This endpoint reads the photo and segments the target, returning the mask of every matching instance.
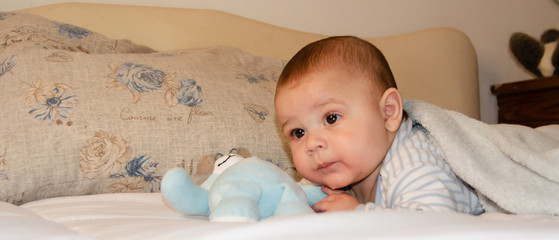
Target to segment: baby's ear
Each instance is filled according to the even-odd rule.
[[[380,102],[381,106],[380,106],[384,117],[386,130],[390,132],[396,132],[398,129],[401,123],[403,115],[403,101],[401,96],[398,90],[394,88],[389,88],[382,94]]]

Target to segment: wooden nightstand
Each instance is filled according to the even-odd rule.
[[[521,124],[532,127],[536,127],[551,124],[559,124],[559,76],[551,77],[493,85],[491,88],[492,93],[496,95],[498,104],[498,119],[499,123]]]

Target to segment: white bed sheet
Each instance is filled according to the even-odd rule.
[[[20,230],[22,234],[28,233],[30,227],[52,225],[57,231],[50,234],[58,234],[69,239],[80,239],[72,231],[83,236],[99,239],[337,239],[488,239],[559,239],[559,217],[530,215],[509,215],[494,213],[485,214],[478,217],[455,213],[414,212],[394,211],[370,212],[347,212],[285,216],[269,218],[260,222],[248,223],[221,223],[209,222],[205,216],[187,217],[175,212],[164,205],[160,194],[138,194],[122,193],[46,199],[25,204],[19,207],[1,205],[0,223],[12,226],[25,223],[10,222],[5,220],[4,208],[33,219],[41,224],[32,224]],[[3,229],[7,225],[0,225]]]
[[[33,211],[4,202],[0,202],[0,239],[46,239],[71,240],[92,239],[81,235],[80,235],[63,225],[52,221],[48,221],[35,213]]]

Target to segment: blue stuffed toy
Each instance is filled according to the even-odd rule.
[[[161,191],[166,202],[175,210],[187,215],[209,215],[210,221],[256,221],[276,215],[281,215],[307,213],[314,213],[310,206],[319,201],[327,195],[321,191],[320,186],[310,185],[300,185],[290,176],[274,164],[255,157],[244,158],[234,154],[228,154],[216,160],[213,172],[200,186],[196,185],[186,171],[182,168],[175,168],[168,171],[162,180]]]

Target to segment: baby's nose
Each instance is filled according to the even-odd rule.
[[[317,152],[318,151],[325,150],[323,149],[327,148],[327,143],[326,138],[322,135],[315,133],[307,133],[306,150],[308,155],[309,154],[310,155]]]

